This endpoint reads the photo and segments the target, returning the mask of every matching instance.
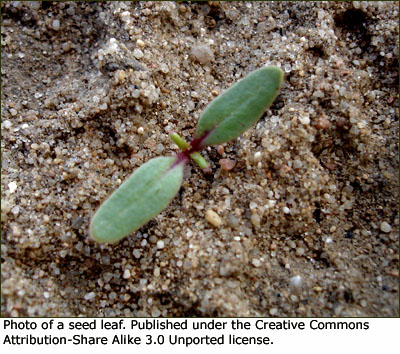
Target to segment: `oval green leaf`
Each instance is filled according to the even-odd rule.
[[[182,182],[183,176],[184,162],[177,163],[177,157],[159,157],[150,160],[139,168],[115,191],[111,195],[99,208],[92,219],[90,227],[90,233],[93,239],[99,242],[116,242],[138,229],[163,210],[170,202],[178,191]]]
[[[274,66],[268,66],[254,71],[225,91],[222,95],[218,97],[210,103],[200,117],[196,130],[196,138],[202,139],[200,146],[219,144],[223,143],[238,137],[260,119],[265,110],[272,104],[277,95],[283,79],[283,74],[282,70]]]

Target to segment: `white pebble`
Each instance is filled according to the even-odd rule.
[[[261,160],[262,155],[260,151],[257,151],[254,155],[254,161],[257,162]]]
[[[137,133],[141,135],[145,134],[144,133],[144,128],[143,127],[139,127],[137,130]]]
[[[380,225],[380,229],[382,232],[387,233],[391,232],[391,228],[392,229],[390,225],[385,221],[383,221]]]
[[[303,283],[302,279],[300,275],[297,275],[290,278],[290,282],[289,283],[291,287],[295,288],[299,288],[301,287]]]
[[[274,200],[270,200],[272,199],[268,200],[266,205],[264,207],[265,209],[269,209],[273,208],[276,204],[276,201]]]
[[[300,116],[299,118],[300,122],[304,125],[309,125],[310,123],[310,118],[307,114],[306,116]]]
[[[86,294],[85,293],[84,299],[87,300],[91,300],[95,298],[95,294],[94,292],[90,292]]]
[[[131,276],[130,270],[129,269],[125,269],[123,276],[124,279],[129,279]]]
[[[143,58],[144,54],[143,54],[142,50],[141,50],[137,48],[135,48],[133,52],[133,56],[137,59],[139,59]]]
[[[290,209],[289,208],[285,206],[285,207],[282,208],[282,210],[285,214],[289,214],[290,213]]]
[[[254,267],[258,267],[262,264],[261,263],[259,259],[254,259],[253,258],[252,263]]]
[[[5,120],[3,123],[3,127],[6,129],[10,129],[12,127],[12,123],[8,120]]]
[[[57,18],[56,20],[53,20],[52,25],[53,30],[58,31],[60,28],[60,22]]]
[[[271,308],[269,311],[269,313],[272,317],[273,316],[277,315],[278,311],[279,310],[275,308]]]
[[[11,211],[16,217],[18,215],[20,210],[19,206],[16,206],[12,208]]]
[[[293,167],[297,169],[302,167],[303,164],[302,163],[300,160],[294,160],[293,165]]]
[[[207,221],[211,224],[216,227],[218,227],[222,225],[222,221],[220,217],[217,213],[210,209],[208,210],[207,211],[205,217],[206,221]]]
[[[163,73],[167,73],[169,72],[169,68],[167,64],[163,63],[160,64],[160,69]]]
[[[10,193],[14,193],[15,192],[17,188],[17,184],[14,182],[10,182],[8,185],[8,186]]]
[[[163,240],[159,240],[157,243],[157,248],[159,249],[163,249],[165,245]]]
[[[139,38],[136,42],[136,44],[140,47],[144,47],[145,45],[144,41],[140,39]]]
[[[14,237],[20,237],[21,235],[21,231],[17,225],[13,225],[15,226],[12,226],[12,233]]]
[[[256,203],[252,201],[252,203],[251,201],[249,206],[251,211],[252,210],[253,210],[257,208],[258,207],[257,203]]]
[[[141,251],[139,249],[135,249],[132,253],[133,253],[133,256],[137,259],[141,257]]]

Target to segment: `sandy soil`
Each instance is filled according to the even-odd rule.
[[[1,2],[2,136],[1,220],[2,288],[2,316],[399,316],[398,169],[398,2],[210,2],[206,3],[138,2],[75,3]],[[88,238],[88,222],[98,206],[133,170],[152,157],[174,155],[177,151],[167,134],[173,130],[191,140],[201,111],[220,92],[251,71],[266,64],[280,65],[286,76],[280,95],[256,126],[235,141],[203,151],[213,170],[209,176],[193,165],[188,166],[182,189],[168,208],[134,234],[115,245],[99,245]],[[204,216],[212,209],[222,221],[212,226]],[[226,158],[235,163],[234,169],[226,170]]]

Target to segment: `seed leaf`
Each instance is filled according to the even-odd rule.
[[[177,163],[177,157],[159,157],[150,160],[139,168],[102,204],[93,217],[90,226],[90,233],[93,239],[99,242],[116,242],[131,233],[135,231],[163,210],[171,201],[180,188],[183,177],[184,162]]]
[[[198,121],[196,132],[196,138],[204,138],[201,142],[201,146],[220,144],[236,138],[258,121],[267,108],[271,105],[278,93],[279,88],[283,79],[283,71],[277,67],[270,66],[261,68],[251,73],[228,89],[208,105]]]

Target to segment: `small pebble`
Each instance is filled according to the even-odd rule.
[[[76,230],[80,228],[82,226],[83,222],[83,218],[79,216],[78,216],[73,219],[71,224],[71,228]]]
[[[210,62],[214,59],[214,55],[212,51],[208,45],[202,44],[200,45],[194,46],[191,50],[190,55],[191,53],[191,58],[197,61],[201,64],[206,64]]]
[[[278,311],[279,310],[275,308],[271,308],[269,311],[269,313],[272,317],[273,316],[277,315]]]
[[[21,235],[21,231],[18,226],[14,225],[13,227],[12,225],[12,233],[14,237],[19,237]]]
[[[132,253],[133,253],[133,256],[137,259],[139,259],[141,256],[141,251],[139,249],[135,249]]]
[[[208,210],[207,211],[205,217],[206,221],[207,221],[211,224],[216,227],[220,227],[222,225],[222,221],[220,217],[217,213],[210,209]]]
[[[17,189],[17,184],[13,181],[14,182],[10,182],[8,185],[8,186],[10,193],[14,193]]]
[[[302,287],[303,283],[302,277],[299,275],[297,275],[290,278],[289,283],[290,287],[294,289],[298,289]]]
[[[143,127],[139,127],[137,130],[137,133],[141,135],[145,134],[144,133],[144,128]]]
[[[328,237],[325,241],[326,244],[330,244],[333,243],[333,239],[330,237]]]
[[[251,222],[255,227],[259,227],[261,222],[261,218],[258,214],[254,213],[253,215],[252,213],[250,220],[251,218]]]
[[[259,259],[255,259],[255,257],[252,261],[252,263],[254,267],[258,267],[262,264],[261,263]]]
[[[10,129],[12,127],[12,123],[8,120],[5,120],[3,123],[3,127],[6,129]]]
[[[161,276],[160,275],[160,267],[155,267],[153,273],[155,277]]]
[[[135,48],[133,52],[133,56],[137,59],[139,59],[143,58],[144,54],[143,54],[142,50],[141,50],[137,48]]]
[[[304,125],[309,125],[310,121],[310,117],[307,115],[303,116],[301,116],[299,117],[299,121]]]
[[[165,245],[163,240],[159,240],[157,243],[157,248],[159,249],[163,249]]]
[[[262,156],[262,155],[260,151],[257,151],[254,155],[254,160],[255,162],[259,162],[261,160]]]
[[[53,30],[58,31],[60,28],[60,21],[58,19],[54,19],[56,20],[53,20],[52,25]]]
[[[390,225],[385,221],[383,221],[380,225],[380,229],[382,232],[387,233],[391,232],[391,228],[392,229]]]
[[[117,75],[117,81],[119,82],[123,82],[126,78],[127,75],[125,71],[123,70],[118,70]]]
[[[20,210],[19,206],[14,206],[11,210],[12,213],[16,216],[18,215]]]
[[[325,130],[329,128],[331,124],[329,120],[323,117],[320,117],[317,122],[317,123],[315,127],[319,130]]]
[[[125,279],[129,279],[131,276],[130,270],[129,269],[125,269],[125,270],[123,274],[123,278]]]
[[[235,229],[239,227],[239,221],[233,214],[229,214],[228,217],[227,222],[228,226]]]
[[[94,292],[90,292],[86,294],[85,293],[84,298],[86,300],[93,300],[95,298],[95,294]]]
[[[258,206],[256,202],[255,203],[254,201],[250,202],[250,206],[249,204],[250,210],[255,210]]]
[[[159,317],[161,314],[160,310],[157,308],[153,308],[152,311],[152,317]]]
[[[140,39],[139,38],[136,42],[136,44],[140,47],[144,47],[145,45],[144,41]]]
[[[165,74],[169,72],[169,68],[167,64],[163,63],[161,63],[160,65],[160,69],[164,74],[165,72]],[[192,93],[192,97],[194,97],[193,95]],[[194,106],[194,103],[193,104]]]
[[[233,161],[229,159],[220,159],[219,162],[223,170],[227,170],[228,171],[233,169],[236,163]]]
[[[293,165],[293,167],[297,169],[301,168],[303,164],[302,163],[300,160],[294,160]]]

